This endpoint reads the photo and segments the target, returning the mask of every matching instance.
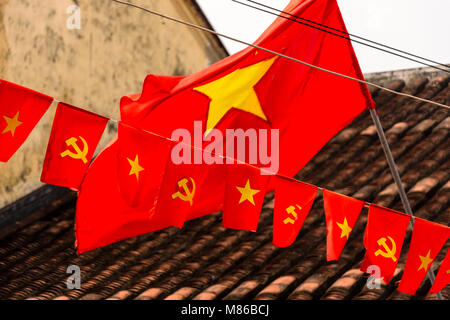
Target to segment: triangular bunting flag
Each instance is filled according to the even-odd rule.
[[[324,189],[323,190],[324,207],[327,229],[327,261],[338,260],[341,253],[360,214],[365,202]]]
[[[139,207],[143,209],[149,209],[156,205],[165,171],[173,143],[169,140],[129,126],[119,121],[118,136],[118,143],[119,147],[118,158],[118,171],[119,187],[120,193],[130,207]]]
[[[407,215],[396,211],[371,204],[369,208],[368,220],[364,238],[364,245],[367,251],[363,262],[361,266],[361,271],[366,272],[368,267],[372,265],[380,268],[380,276],[386,284],[390,282],[395,271],[401,251],[403,245],[404,239],[409,222],[411,218]]]
[[[439,292],[446,286],[450,283],[450,250],[448,250],[446,255],[440,266],[438,274],[437,274],[433,285],[430,290],[430,293],[437,293]]]
[[[79,187],[100,140],[109,119],[63,103],[59,103],[57,108],[47,149],[41,177],[41,181],[45,183],[66,187],[78,190]]]
[[[7,162],[25,141],[36,125],[48,109],[52,102],[53,98],[29,89],[4,80],[0,80],[0,162]]]
[[[155,213],[155,207],[148,209],[129,206],[127,202],[121,195],[119,188],[118,163],[115,161],[104,163],[93,161],[81,186],[77,203],[77,213],[75,221],[76,226],[77,252],[80,254],[99,247],[128,238],[163,229],[173,225],[174,216],[173,212],[160,216]],[[99,155],[107,153],[107,156],[116,159],[119,152],[118,145],[114,140],[109,148],[105,148]],[[109,198],[113,201],[96,202],[94,198],[100,198],[105,199]],[[115,195],[111,199],[111,191]],[[93,199],[87,202],[86,199]],[[92,169],[93,173],[89,174]]]
[[[225,194],[225,202],[223,212],[223,226],[227,228],[243,230],[256,231],[266,190],[266,187],[270,176],[266,175],[262,175],[260,170],[251,166],[242,164],[229,164],[227,170],[227,180]]]
[[[204,190],[203,187],[206,175],[205,165],[187,164],[183,163],[179,164],[174,163],[170,158],[167,165],[156,209],[157,216],[165,216],[169,218],[172,226],[181,228],[189,216],[189,214],[196,206],[200,198],[208,196],[208,190]],[[192,156],[195,150],[190,146]]]
[[[319,188],[315,186],[300,182],[277,176],[275,179],[275,198],[273,228],[273,245],[280,247],[286,247],[291,245],[295,240],[313,204]]]
[[[446,226],[418,218],[415,218],[413,232],[404,272],[399,286],[398,291],[414,295],[417,290],[435,258],[448,238],[450,229]]]
[[[194,133],[194,122],[202,121],[202,132],[209,133],[211,129],[217,129],[225,137],[228,129],[279,130],[279,161],[271,161],[266,155],[258,156],[254,165],[270,167],[269,171],[278,172],[283,175],[291,176],[298,172],[328,141],[365,109],[374,105],[366,85],[313,69],[253,47],[249,47],[194,74],[180,77],[149,75],[144,82],[142,93],[130,95],[121,99],[121,119],[130,125],[168,137],[177,129],[186,129],[192,137]],[[354,77],[364,79],[350,41],[314,29],[279,16],[254,44]],[[221,178],[222,170],[219,163],[203,167],[208,175],[201,189],[209,195],[197,198],[187,219],[223,210],[225,181]],[[294,0],[285,8],[286,12],[329,25],[345,31],[345,25],[336,1]],[[98,195],[80,194],[79,201],[87,204],[77,209],[77,214],[88,215],[102,208],[105,202],[114,203],[118,197],[113,184],[108,191]],[[90,169],[88,173],[102,178],[95,180],[85,178],[90,184],[87,189],[110,188],[102,183],[109,180],[110,172],[103,169],[114,165],[118,156],[108,152],[103,152],[95,161],[100,164],[94,167],[101,172]],[[112,208],[119,214],[123,207],[117,202]],[[203,149],[210,145],[211,141],[203,140],[199,144]],[[278,137],[277,133],[267,131],[268,135]],[[277,141],[272,142],[266,146],[275,147]],[[325,86],[327,94],[322,94]],[[296,81],[291,81],[294,74]]]

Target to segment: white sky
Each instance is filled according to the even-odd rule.
[[[443,63],[450,63],[450,0],[338,0],[339,5],[349,33],[364,37],[423,57]],[[229,0],[197,0],[213,26],[217,31],[252,43],[271,23],[275,18],[275,16],[249,8]],[[417,63],[353,43],[359,62],[364,73],[419,67]],[[290,0],[255,0],[281,10],[288,4]],[[230,54],[240,50],[246,46],[226,39],[222,39]]]

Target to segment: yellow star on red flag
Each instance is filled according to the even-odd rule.
[[[133,175],[133,173],[136,177],[137,181],[139,180],[139,174],[140,172],[145,170],[139,163],[139,159],[137,154],[134,161],[128,158],[127,159],[131,167],[129,174],[129,175]]]
[[[346,217],[344,217],[344,219],[343,223],[340,223],[336,222],[336,223],[341,230],[341,234],[340,236],[341,238],[346,237],[348,239],[350,234],[352,230],[353,229],[349,227]]]
[[[425,269],[423,270],[427,271],[430,264],[430,263],[434,260],[430,258],[431,250],[429,250],[426,256],[423,256],[419,255],[419,259],[421,260],[421,265],[419,267],[418,271],[422,270],[420,269]]]
[[[11,134],[14,138],[15,130],[16,130],[18,126],[19,126],[24,123],[18,120],[19,116],[19,112],[17,112],[13,118],[11,118],[5,115],[3,116],[7,124],[7,125],[3,131],[2,130],[2,134],[4,134],[8,132],[11,132]]]
[[[249,179],[248,178],[245,187],[240,187],[236,186],[236,187],[241,194],[241,197],[239,201],[239,204],[247,200],[248,201],[254,205],[255,205],[255,202],[253,196],[260,192],[260,190],[254,189],[251,188]]]
[[[218,124],[218,123],[226,114],[230,109],[234,108],[251,113],[262,119],[267,121],[267,118],[262,108],[254,87],[268,71],[277,57],[274,57],[235,71],[221,78],[201,86],[194,88],[193,90],[203,93],[211,99],[209,108],[205,135]]]

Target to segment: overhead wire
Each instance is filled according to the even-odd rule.
[[[272,12],[243,2],[238,0],[231,0],[231,1],[247,7],[251,8],[295,22],[348,40],[390,54],[436,69],[445,72],[450,73],[450,66],[424,57],[380,43],[357,35],[348,33],[348,32],[313,21],[273,7],[264,4],[253,0],[243,0],[274,11],[276,12]],[[433,65],[402,55],[405,54],[435,64]],[[338,34],[321,28],[325,28],[340,33]],[[399,52],[398,54],[389,50],[393,50]],[[360,39],[361,41],[356,40],[352,38]],[[365,42],[373,43],[373,45],[366,43]],[[380,47],[383,47],[387,49],[378,48]],[[442,66],[438,68],[436,65]],[[285,15],[287,16],[282,16],[281,14]]]
[[[450,106],[440,103],[405,93],[393,90],[374,83],[363,80],[346,75],[323,68],[306,62],[286,55],[242,40],[220,33],[208,28],[201,26],[179,19],[163,14],[157,11],[146,8],[126,1],[118,0],[112,0],[113,2],[137,8],[146,12],[160,17],[175,22],[188,26],[234,41],[281,57],[307,66],[325,72],[351,80],[371,86],[394,94],[403,96],[420,101],[445,108],[450,110]]]

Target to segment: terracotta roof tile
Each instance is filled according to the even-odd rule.
[[[73,247],[74,194],[49,187],[44,187],[0,212],[0,216],[13,212],[29,212],[30,222],[16,227],[0,239],[0,299],[109,299],[113,300],[136,299],[142,300],[153,299],[325,299],[435,299],[435,295],[427,294],[429,283],[425,280],[414,298],[400,293],[395,289],[402,274],[409,242],[404,246],[394,281],[377,289],[370,289],[366,286],[368,275],[358,270],[364,255],[362,241],[368,210],[364,209],[339,260],[335,262],[326,262],[326,236],[323,203],[320,193],[294,244],[289,249],[272,246],[273,192],[267,196],[257,233],[225,229],[221,224],[221,214],[217,213],[187,222],[182,230],[171,228],[127,240],[77,256]],[[419,217],[447,224],[450,217],[450,140],[450,118],[446,110],[417,101],[373,89],[373,96],[415,214]],[[368,201],[403,211],[372,121],[366,111],[326,145],[305,167],[297,176],[301,180]],[[443,76],[429,80],[425,75],[417,75],[406,83],[400,78],[387,83],[390,88],[448,104],[450,100],[449,77]],[[80,265],[82,276],[81,289],[69,290],[66,285],[67,275],[66,270],[69,265]],[[436,271],[448,247],[448,242],[432,266]],[[442,293],[448,300],[450,289],[448,285]]]

